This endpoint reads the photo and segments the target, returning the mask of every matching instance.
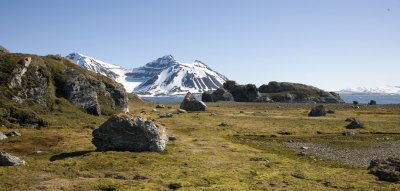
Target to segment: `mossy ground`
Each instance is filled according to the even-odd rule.
[[[0,167],[0,190],[168,190],[171,184],[180,185],[182,190],[395,190],[400,190],[400,184],[379,181],[364,168],[344,165],[334,161],[300,156],[294,151],[282,146],[279,142],[291,140],[322,143],[338,147],[364,147],[383,140],[375,138],[390,137],[389,141],[400,140],[400,135],[378,133],[400,133],[400,105],[376,106],[362,106],[357,110],[348,105],[326,105],[328,109],[335,109],[337,114],[330,114],[324,117],[306,117],[312,105],[296,104],[210,103],[208,111],[183,114],[176,114],[171,118],[159,119],[158,113],[150,111],[156,104],[145,102],[133,101],[129,104],[131,113],[156,120],[167,128],[169,134],[174,135],[178,140],[168,142],[166,151],[159,153],[144,152],[140,153],[128,152],[95,152],[95,148],[91,143],[91,129],[98,127],[107,117],[97,117],[86,114],[81,110],[68,104],[42,116],[49,122],[48,126],[39,130],[22,128],[12,129],[0,128],[4,132],[15,130],[22,132],[22,137],[14,137],[1,141],[0,149],[20,157],[28,163],[23,167]],[[357,134],[349,138],[340,134],[346,130],[345,117],[355,117],[363,122],[366,128],[354,130]],[[180,104],[165,104],[173,108],[158,109],[160,113],[169,112],[175,113]],[[228,126],[217,126],[222,122],[227,122]]]

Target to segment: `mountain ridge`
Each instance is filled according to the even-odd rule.
[[[373,88],[360,87],[352,88],[348,88],[338,91],[338,93],[345,94],[400,94],[400,86],[386,85],[385,86],[381,86]]]

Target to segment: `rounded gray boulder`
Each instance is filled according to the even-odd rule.
[[[92,143],[96,146],[97,150],[102,151],[108,151],[112,150],[117,151],[135,151],[133,152],[150,151],[159,152],[164,150],[168,141],[168,136],[165,128],[156,124],[151,120],[146,120],[140,117],[135,116],[133,117],[128,115],[122,114],[114,115],[110,118],[98,128],[93,131],[92,136]]]

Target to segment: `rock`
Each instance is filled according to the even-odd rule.
[[[159,117],[162,118],[169,118],[173,117],[173,114],[169,113],[162,113],[164,114],[160,114]]]
[[[85,109],[87,113],[98,116],[101,115],[100,105],[98,101],[98,98],[97,93],[95,88],[91,83],[89,78],[81,74],[77,73],[72,69],[68,67],[65,71],[65,73],[69,75],[71,78],[65,83],[64,90],[66,98],[72,102],[73,103],[81,106]]]
[[[169,141],[173,141],[176,140],[176,137],[172,135],[169,135],[168,138]]]
[[[11,155],[5,152],[1,151],[0,154],[0,166],[13,166],[24,165],[25,163],[25,161],[20,159],[17,157]]]
[[[3,140],[8,138],[6,135],[1,132],[0,133],[0,140]]]
[[[165,128],[161,126],[157,125],[151,120],[146,120],[136,116],[132,117],[124,114],[120,114],[118,115],[114,115],[110,118],[98,128],[94,130],[92,134],[93,136],[92,143],[96,146],[97,150],[104,151],[112,150],[119,151],[132,151],[136,152],[145,151],[152,151],[159,152],[164,150],[168,141],[168,136]]]
[[[369,100],[371,101],[367,104],[370,105],[376,105],[378,103],[374,100]]]
[[[222,122],[217,126],[222,126],[223,127],[228,126],[230,125],[226,122]]]
[[[379,159],[371,161],[369,166],[368,169],[371,174],[373,174],[379,178],[379,180],[391,182],[399,182],[400,180],[400,159],[398,158],[387,158],[389,159],[379,160]]]
[[[347,125],[346,128],[349,129],[364,128],[364,127],[363,123],[362,123],[354,118],[353,119],[350,123],[350,124]]]
[[[183,109],[178,109],[178,113],[187,113],[187,111]]]
[[[168,185],[169,189],[175,190],[181,188],[182,187],[180,183],[171,183]]]
[[[299,153],[300,156],[306,156],[307,154],[306,150],[301,150]]]
[[[306,147],[304,146],[300,148],[303,150],[308,150],[309,148],[310,147]]]
[[[188,92],[182,102],[180,106],[180,109],[183,109],[187,111],[205,111],[207,108],[206,104],[204,102],[196,100],[195,96],[189,92]]]
[[[329,114],[335,114],[335,110],[327,110],[326,112]]]
[[[323,105],[318,105],[309,112],[308,116],[314,117],[319,116],[325,116],[326,114],[326,113],[325,109]]]
[[[10,137],[17,136],[21,136],[21,134],[19,132],[13,131],[12,132],[6,133],[6,136]]]
[[[165,105],[161,104],[157,104],[155,108],[165,108]]]
[[[204,92],[202,95],[202,101],[207,102],[227,101],[234,101],[233,95],[227,90],[223,88],[219,88],[216,90],[212,91],[212,90]]]
[[[158,112],[158,110],[154,108],[153,107],[152,112]]]
[[[230,94],[232,94],[234,101],[239,102],[252,102],[257,100],[260,96],[259,92],[258,92],[257,88],[254,84],[240,85],[236,84],[236,82],[234,81],[227,81],[223,84],[223,88],[227,90]]]
[[[353,101],[353,105],[358,105],[360,103],[357,101]]]
[[[356,119],[352,117],[349,117],[344,120],[347,122],[351,122],[356,120]]]
[[[26,72],[28,68],[30,65],[32,59],[30,58],[32,57],[29,57],[22,59],[19,61],[18,62],[18,66],[12,72],[12,77],[9,86],[10,89],[12,89],[16,88],[20,86],[22,82],[22,78]]]
[[[351,131],[347,131],[342,134],[345,136],[353,136],[355,133]]]

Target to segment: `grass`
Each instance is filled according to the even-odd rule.
[[[400,184],[379,181],[364,168],[343,165],[337,162],[310,157],[301,157],[294,151],[280,145],[281,141],[297,140],[305,142],[315,142],[338,147],[365,147],[377,142],[384,141],[375,138],[390,137],[389,141],[400,140],[400,134],[373,134],[377,133],[400,133],[400,109],[399,105],[375,106],[362,106],[357,110],[348,105],[327,105],[327,108],[336,110],[336,114],[313,118],[306,116],[312,105],[302,104],[271,104],[249,103],[234,104],[222,103],[210,103],[208,111],[183,114],[176,114],[180,104],[164,104],[173,108],[156,109],[161,113],[169,112],[174,113],[174,117],[160,119],[157,112],[150,111],[157,104],[135,100],[130,102],[130,113],[153,119],[167,128],[168,133],[177,137],[177,141],[170,141],[165,151],[159,153],[143,152],[139,153],[129,152],[95,152],[95,148],[91,143],[91,132],[108,118],[106,116],[98,117],[86,114],[79,108],[70,104],[63,99],[58,99],[54,111],[39,116],[50,122],[48,126],[39,130],[18,127],[14,129],[1,128],[0,131],[6,132],[16,130],[22,133],[22,137],[14,137],[1,141],[0,149],[20,157],[28,163],[24,167],[0,167],[0,190],[167,190],[174,186],[180,185],[182,190],[396,190],[400,189]],[[345,130],[345,117],[355,117],[363,122],[367,128],[353,130],[357,134],[351,137],[341,136]],[[223,121],[231,124],[225,127],[217,126]]]

